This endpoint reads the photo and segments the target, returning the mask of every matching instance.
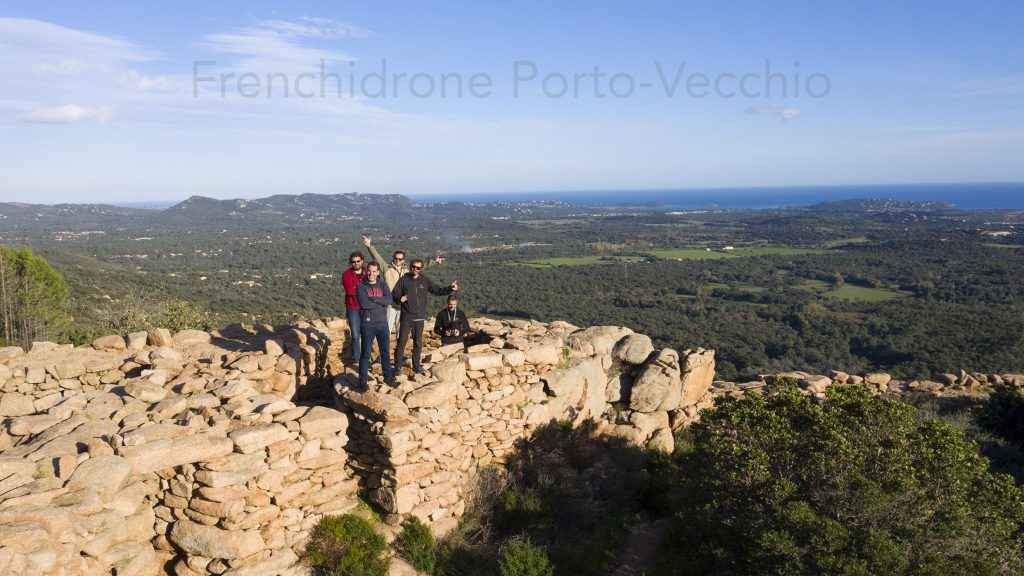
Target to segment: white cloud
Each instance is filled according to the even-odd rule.
[[[111,109],[107,107],[97,107],[93,108],[80,106],[73,104],[68,104],[63,106],[50,108],[41,108],[21,116],[21,121],[36,123],[74,123],[90,121],[94,121],[99,124],[107,122],[111,116]]]
[[[954,97],[1002,96],[1024,94],[1024,76],[1015,75],[996,78],[984,79],[962,82],[952,87],[949,94]]]
[[[314,46],[310,42],[333,40],[344,38],[362,38],[371,34],[367,31],[339,21],[317,18],[305,18],[297,22],[278,20],[261,20],[250,26],[205,36],[199,46],[215,52],[235,56],[240,60],[230,65],[233,70],[256,73],[285,72],[299,69],[306,70],[317,68],[321,62],[330,63],[350,61],[355,59],[346,53],[331,48]]]
[[[79,60],[71,59],[66,59],[58,63],[42,62],[36,63],[32,65],[32,71],[39,76],[78,76],[84,73],[88,70],[89,66]]]
[[[171,81],[169,77],[164,75],[151,76],[132,70],[122,75],[121,80],[122,83],[134,89],[144,91],[164,91],[171,88]]]
[[[785,122],[796,118],[801,115],[801,110],[790,107],[781,107],[769,104],[749,108],[745,111],[749,114],[776,116]]]

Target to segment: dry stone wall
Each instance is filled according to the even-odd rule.
[[[649,338],[622,327],[595,327],[582,330],[563,322],[500,321],[473,318],[471,326],[485,341],[465,349],[460,345],[435,348],[425,359],[426,374],[400,378],[398,387],[373,384],[363,390],[351,374],[337,377],[338,406],[351,415],[349,454],[365,493],[396,522],[406,515],[416,516],[442,534],[454,527],[465,509],[467,493],[475,476],[488,464],[500,464],[519,442],[539,426],[561,419],[575,424],[596,420],[600,432],[624,435],[638,444],[669,451],[673,448],[672,424],[695,414],[701,402],[710,402],[709,391],[714,371],[714,352],[701,349],[680,354],[670,349],[656,350]]]
[[[717,397],[762,393],[768,376],[746,383],[714,382],[713,351],[656,349],[650,338],[623,327],[602,326],[580,329],[565,322],[501,321],[478,318],[470,321],[477,336],[469,346],[440,347],[427,322],[426,374],[401,376],[395,388],[376,383],[360,389],[354,370],[341,364],[348,326],[341,318],[276,329],[269,326],[235,326],[215,333],[159,330],[99,338],[86,348],[37,342],[30,351],[0,347],[0,574],[228,575],[303,574],[298,558],[313,525],[324,515],[342,513],[356,507],[358,494],[378,505],[392,524],[411,514],[431,524],[439,534],[452,529],[464,512],[473,480],[490,465],[499,466],[535,428],[554,421],[591,422],[599,433],[619,435],[647,448],[672,451],[674,431],[691,422]],[[862,385],[879,394],[901,397],[922,395],[939,400],[981,399],[992,382],[1024,385],[1024,375],[965,373],[942,375],[938,381],[898,381],[883,373],[855,375],[834,371],[828,375],[788,372],[806,394],[821,398],[830,385]]]
[[[172,335],[165,330],[97,339],[89,349],[39,343],[28,353],[12,348],[0,349],[0,564],[1,574],[232,575],[301,574],[298,556],[313,525],[324,514],[342,513],[355,507],[357,485],[346,463],[348,416],[329,407],[295,404],[295,396],[316,395],[317,384],[337,368],[327,358],[339,348],[346,324],[335,320],[275,332],[269,327],[239,327],[219,333],[187,331]]]

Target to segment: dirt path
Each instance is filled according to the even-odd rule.
[[[647,520],[639,522],[631,527],[627,543],[619,555],[618,566],[610,572],[610,576],[640,576],[652,562],[663,532],[670,524],[672,518],[662,518],[655,520]]]

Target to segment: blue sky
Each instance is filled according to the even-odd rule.
[[[1021,2],[637,2],[288,2],[57,2],[8,0],[0,12],[0,200],[39,202],[175,200],[195,194],[224,198],[256,197],[279,193],[485,193],[515,191],[996,181],[1024,181],[1024,12]],[[380,96],[382,66],[386,67],[386,95]],[[765,86],[765,68],[780,76]]]

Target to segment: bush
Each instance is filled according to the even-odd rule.
[[[499,576],[553,576],[554,570],[549,561],[544,549],[534,545],[527,539],[521,542],[513,540],[508,542],[503,550],[499,564]]]
[[[832,386],[820,405],[801,394],[790,381],[769,386],[768,397],[720,398],[691,429],[692,444],[679,467],[683,501],[678,514],[679,522],[665,540],[659,574],[1020,574],[1023,569],[1021,527],[1024,520],[1024,494],[1007,475],[990,473],[987,460],[977,454],[977,447],[950,425],[932,420],[920,421],[911,406],[873,396],[863,387]]]
[[[387,547],[384,538],[375,531],[371,523],[359,517],[347,514],[340,516],[326,516],[315,526],[306,549],[305,559],[312,569],[312,573],[318,576],[387,576],[389,561],[383,557]]]
[[[429,527],[413,516],[403,524],[403,528],[397,537],[395,544],[398,554],[406,560],[420,572],[431,574],[435,571],[436,562],[435,549],[435,540]]]
[[[983,428],[1008,440],[1020,444],[1024,443],[1024,395],[1015,387],[1008,385],[996,385],[988,401],[981,410],[978,416],[978,422]]]

